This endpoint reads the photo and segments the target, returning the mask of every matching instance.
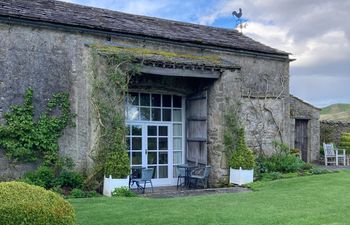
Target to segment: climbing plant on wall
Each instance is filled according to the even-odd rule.
[[[123,52],[115,53],[109,53],[93,47],[92,50],[93,65],[92,86],[91,103],[94,109],[98,123],[97,128],[97,141],[91,158],[94,160],[95,166],[94,172],[90,178],[90,182],[100,180],[103,175],[111,175],[115,178],[122,178],[127,176],[130,171],[130,166],[125,139],[126,130],[124,118],[124,104],[129,85],[131,78],[139,73],[140,69],[140,65],[133,54]]]
[[[15,105],[11,107],[11,111],[4,115],[5,123],[6,124],[0,125],[0,148],[4,149],[7,156],[13,161],[28,162],[34,162],[41,159],[45,164],[49,165],[53,164],[57,160],[59,147],[58,143],[58,139],[67,125],[73,125],[72,119],[73,115],[70,110],[69,94],[63,93],[54,94],[48,103],[46,112],[41,115],[36,121],[34,117],[33,96],[33,89],[28,89],[25,94],[24,99],[24,103],[21,105]],[[56,110],[60,111],[58,114]]]

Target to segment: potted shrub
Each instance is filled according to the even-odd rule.
[[[106,160],[105,171],[104,183],[103,188],[103,194],[106,196],[111,196],[113,191],[117,188],[125,187],[128,188],[129,186],[130,161],[129,160],[127,152],[122,150],[117,150],[117,151],[109,153]]]
[[[242,128],[238,130],[237,141],[235,149],[232,154],[232,156],[229,162],[230,170],[230,183],[241,185],[253,182],[253,178],[255,161],[253,153],[251,149],[249,149],[245,142],[244,133],[244,129]]]

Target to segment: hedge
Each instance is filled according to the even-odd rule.
[[[16,182],[6,182],[0,183],[0,224],[7,225],[32,225],[36,224],[47,225],[51,224],[60,225],[71,225],[75,224],[75,212],[71,205],[61,197],[53,192],[45,190],[44,188],[20,182]]]

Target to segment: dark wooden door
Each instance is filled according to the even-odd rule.
[[[301,156],[303,161],[307,162],[308,160],[308,120],[297,119],[295,122],[295,148],[300,149],[301,151]]]
[[[200,164],[207,165],[207,91],[203,91],[187,97],[186,106],[186,140],[187,144],[186,148],[187,152],[187,162],[190,164]]]

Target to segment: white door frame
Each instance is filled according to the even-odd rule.
[[[174,178],[173,163],[173,126],[172,122],[159,122],[153,121],[149,122],[145,121],[132,122],[127,122],[127,125],[134,126],[132,125],[141,126],[142,128],[142,167],[148,167],[148,158],[147,160],[148,154],[148,126],[166,126],[168,129],[168,133],[167,137],[168,141],[168,178],[160,178],[152,179],[152,182],[154,186],[164,186],[175,185],[178,179]],[[156,170],[159,166],[158,161],[157,160],[156,168]],[[156,151],[159,156],[159,148],[158,147]],[[160,137],[158,133],[157,138]],[[158,171],[157,172],[157,176],[159,176]]]

